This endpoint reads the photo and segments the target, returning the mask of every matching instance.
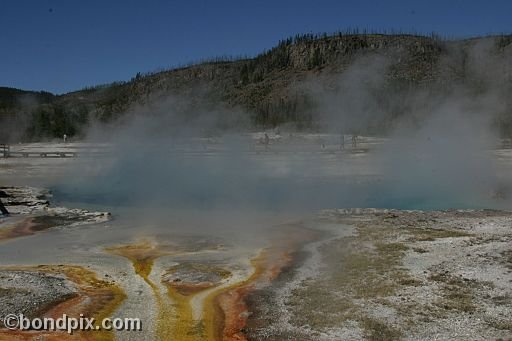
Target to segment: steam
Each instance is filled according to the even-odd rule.
[[[19,97],[15,104],[14,102],[12,107],[16,107],[19,113],[15,115],[11,113],[11,108],[7,107],[7,108],[0,109],[0,143],[10,143],[22,141],[26,138],[25,133],[26,135],[27,128],[31,126],[32,122],[31,111],[39,105],[40,101],[34,96],[30,94],[25,94]]]
[[[440,104],[430,118],[424,121],[420,129],[406,129],[402,127],[395,130],[390,143],[381,150],[378,157],[390,198],[400,198],[415,201],[420,206],[427,208],[472,207],[485,207],[494,192],[500,190],[500,182],[497,171],[496,158],[491,151],[498,145],[496,133],[491,129],[490,117],[477,109],[479,105],[468,99],[450,97],[447,101]]]
[[[363,56],[358,58],[345,70],[339,75],[334,76],[330,74],[322,75],[318,78],[309,80],[298,88],[317,103],[317,114],[320,118],[320,128],[331,133],[360,134],[380,127],[373,127],[372,121],[376,123],[382,122],[386,115],[385,109],[382,105],[383,98],[389,98],[389,92],[386,88],[386,75],[391,62],[391,58],[381,55]]]
[[[384,55],[367,55],[357,58],[340,74],[325,72],[315,79],[310,79],[288,90],[302,93],[314,99],[320,129],[327,134],[322,137],[322,143],[303,134],[288,131],[280,135],[270,131],[271,142],[267,151],[246,119],[251,116],[241,110],[228,109],[198,101],[196,96],[171,96],[136,106],[113,126],[93,126],[87,135],[90,142],[106,141],[111,144],[109,156],[79,170],[81,178],[75,176],[77,169],[70,172],[70,177],[55,185],[63,200],[76,197],[94,202],[118,205],[137,206],[139,210],[157,207],[188,209],[267,210],[278,212],[304,212],[333,207],[372,207],[436,209],[476,207],[507,208],[510,202],[506,198],[510,180],[501,170],[493,151],[499,143],[499,131],[497,123],[512,107],[506,94],[510,89],[509,75],[503,71],[510,67],[509,51],[495,54],[495,41],[484,41],[466,48],[466,55],[450,54],[436,65],[440,73],[461,73],[461,80],[441,87],[431,86],[405,87],[388,82],[401,52]],[[387,135],[387,142],[364,155],[340,152],[339,135]]]

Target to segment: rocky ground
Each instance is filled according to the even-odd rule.
[[[27,187],[0,187],[0,199],[9,213],[8,215],[0,215],[0,241],[30,235],[51,228],[62,228],[87,224],[104,222],[110,220],[110,213],[106,212],[93,212],[75,208],[57,207],[50,205],[51,193],[47,190],[41,188]]]
[[[9,314],[22,314],[30,318],[37,317],[51,307],[56,305],[77,294],[77,289],[73,283],[62,276],[49,274],[43,272],[33,271],[11,270],[0,270],[0,327],[3,327],[3,318]]]
[[[280,340],[287,339],[316,340],[433,340],[512,340],[512,213],[500,211],[397,211],[368,210],[324,210],[315,226],[333,231],[334,236],[304,251],[297,264],[284,273],[272,287],[256,291],[249,299],[253,311],[245,331],[251,340]]]
[[[107,212],[91,212],[86,210],[80,209],[61,207],[56,207],[49,204],[52,197],[51,193],[47,189],[32,187],[5,187],[0,187],[0,197],[4,205],[12,215],[26,215],[30,214],[39,215],[49,215],[72,219],[75,218],[81,222],[86,222],[90,223],[107,221],[111,215]],[[6,219],[9,217],[0,217],[1,218]]]
[[[173,239],[172,247],[157,249],[131,245],[117,247],[129,253],[115,253],[129,258],[145,282],[137,282],[139,286],[149,285],[157,294],[155,300],[160,303],[159,315],[182,322],[183,335],[192,338],[206,333],[190,334],[188,324],[195,327],[196,319],[215,316],[200,304],[216,306],[206,293],[216,289],[223,300],[236,298],[235,306],[242,312],[234,317],[245,324],[231,334],[251,340],[450,340],[512,340],[512,212],[489,210],[411,211],[371,209],[340,209],[322,211],[318,216],[295,223],[289,233],[284,226],[275,229],[286,232],[281,238],[274,237],[274,244],[283,246],[275,258],[267,256],[263,269],[234,281],[234,267],[213,261],[212,256],[225,257],[228,247],[219,240],[196,239]],[[65,302],[76,300],[89,303],[91,297],[106,307],[106,314],[112,314],[125,296],[113,283],[101,282],[83,268],[67,266],[40,266],[35,259],[34,264],[27,267],[4,266],[0,271],[0,317],[8,313],[22,313],[28,316],[40,316],[53,307],[60,306],[59,314],[70,309]],[[12,215],[0,218],[0,241],[35,234],[45,233],[44,229],[54,229],[109,220],[107,213],[55,207],[50,204],[51,195],[47,190],[25,187],[2,187],[5,195],[1,198]],[[133,301],[131,286],[135,279],[130,277],[123,288],[127,291],[127,302],[138,310],[143,302]],[[312,235],[295,247],[285,246],[292,239],[308,233]],[[89,293],[86,288],[99,282],[104,283]],[[114,297],[111,302],[102,302],[103,297]],[[156,268],[151,271],[151,267],[157,258]],[[169,328],[171,334],[177,330]]]
[[[6,216],[0,215],[0,241],[27,236],[37,233],[43,233],[44,230],[54,228],[62,228],[106,221],[111,218],[108,212],[92,212],[85,210],[50,206],[51,193],[46,189],[29,187],[0,187],[0,198],[10,214]],[[39,271],[19,269],[6,267],[0,270],[0,322],[6,314],[23,314],[28,317],[34,317],[39,316],[58,304],[63,302],[76,295],[78,291],[74,283],[61,274],[55,274],[47,273],[43,270]]]

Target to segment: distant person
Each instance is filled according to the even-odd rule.
[[[265,133],[264,140],[265,149],[267,150],[268,148],[268,144],[269,146],[270,139],[267,133]]]
[[[357,135],[352,135],[352,146],[353,148],[357,148]]]
[[[340,134],[340,149],[343,150],[345,149],[345,141],[344,134]]]
[[[67,141],[67,134],[64,134],[63,137],[63,142],[66,143]]]
[[[0,198],[0,212],[4,215],[9,215],[9,213],[8,211],[3,204]],[[4,191],[0,191],[0,197],[7,197],[7,195]]]

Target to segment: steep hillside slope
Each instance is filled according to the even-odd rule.
[[[512,36],[489,37],[455,41],[445,41],[433,36],[359,34],[303,35],[282,41],[275,47],[252,59],[228,61],[218,60],[167,71],[142,75],[138,74],[129,82],[120,82],[56,96],[45,93],[29,93],[32,102],[27,106],[27,93],[5,88],[0,89],[0,114],[5,126],[16,123],[18,131],[23,129],[25,140],[76,134],[91,120],[109,122],[136,108],[155,106],[170,98],[181,103],[172,107],[175,115],[188,116],[198,111],[233,110],[239,115],[246,116],[254,126],[271,127],[290,123],[300,129],[319,128],[318,117],[325,111],[324,94],[343,98],[334,104],[344,106],[343,93],[348,94],[345,88],[364,88],[374,105],[384,112],[371,125],[359,123],[356,128],[362,133],[369,129],[374,133],[383,133],[396,118],[410,114],[413,105],[401,103],[402,99],[419,90],[441,95],[463,86],[468,92],[483,93],[488,91],[489,83],[506,93],[511,88],[512,70],[510,59]],[[496,116],[502,132],[508,133],[512,120],[511,106],[507,103]]]

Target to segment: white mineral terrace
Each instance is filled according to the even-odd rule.
[[[335,216],[344,212],[331,210],[318,214],[322,209],[372,206],[409,209],[436,208],[460,204],[464,208],[510,208],[509,188],[500,186],[508,181],[512,163],[512,150],[501,148],[479,152],[475,160],[492,160],[492,176],[473,181],[484,185],[474,187],[461,176],[447,182],[422,183],[421,173],[417,179],[399,171],[402,164],[416,171],[428,169],[428,160],[437,157],[435,153],[424,158],[419,154],[411,166],[401,162],[401,154],[407,154],[410,147],[395,149],[388,139],[359,136],[356,145],[351,145],[351,136],[346,136],[342,146],[339,135],[317,134],[270,134],[267,143],[263,132],[223,138],[192,139],[163,144],[125,145],[106,143],[36,143],[12,145],[10,149],[17,157],[0,158],[0,188],[25,204],[13,204],[14,199],[0,198],[12,214],[8,217],[0,217],[0,232],[29,216],[47,215],[71,219],[67,223],[28,235],[0,241],[0,266],[9,267],[68,264],[81,266],[95,272],[99,278],[113,280],[125,291],[127,297],[114,313],[116,317],[138,317],[145,321],[144,338],[152,339],[157,331],[158,304],[154,289],[135,271],[129,259],[105,250],[109,248],[143,242],[164,247],[165,253],[156,258],[148,278],[162,294],[167,291],[161,276],[176,264],[198,263],[221,267],[231,273],[217,285],[194,296],[190,301],[192,318],[197,321],[203,317],[205,302],[210,294],[243,282],[255,273],[254,259],[264,250],[276,244],[277,233],[285,224],[322,232],[321,236],[301,249],[306,257],[285,284],[276,289],[277,297],[273,307],[278,314],[268,332],[282,332],[328,340],[343,336],[357,338],[361,329],[332,328],[315,334],[306,326],[296,326],[287,304],[296,289],[313,278],[325,275],[322,253],[329,244],[356,235],[354,221],[339,222]],[[404,259],[411,271],[420,276],[427,259],[408,254]],[[508,218],[486,218],[484,226],[495,226],[488,232],[502,236]],[[437,196],[434,190],[459,188],[466,194],[461,197]],[[124,331],[117,334],[121,340],[141,340],[140,335]],[[395,167],[397,174],[389,172],[387,160],[382,160],[381,155],[399,160]],[[439,179],[450,176],[449,168],[437,167],[432,170]],[[36,157],[44,153],[71,153],[60,157]],[[464,269],[469,277],[479,279],[478,274],[469,271],[469,262]],[[445,252],[447,258],[459,256],[458,249]],[[442,247],[434,243],[421,246],[428,250]],[[412,191],[397,192],[404,185]],[[278,241],[283,245],[292,235]],[[472,230],[485,235],[481,227]],[[427,258],[436,265],[439,258]],[[362,214],[357,220],[368,221]],[[374,211],[365,211],[368,216],[373,216]],[[458,228],[455,219],[451,227]],[[493,273],[484,269],[481,274]]]

